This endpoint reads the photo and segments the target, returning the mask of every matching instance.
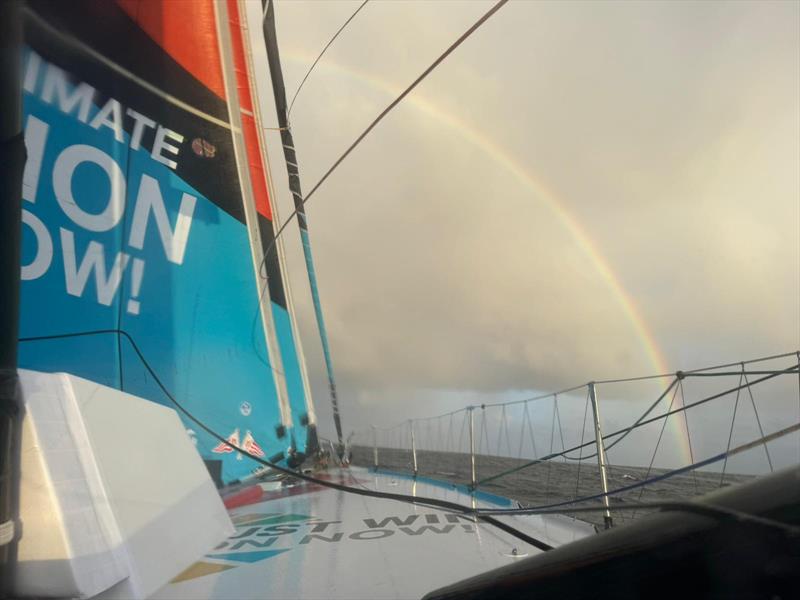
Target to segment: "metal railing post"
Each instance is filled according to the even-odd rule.
[[[607,466],[604,444],[601,431],[600,417],[598,401],[594,381],[588,384],[593,414],[595,437],[597,452],[597,458],[600,471],[602,491],[604,495],[603,498],[603,503],[605,507],[604,518],[605,529],[608,529],[613,525],[610,510],[610,501],[608,495]]]
[[[413,466],[413,472],[415,479],[418,473],[418,468],[416,448],[415,435],[414,430],[413,419],[409,420],[411,443],[412,454]]]
[[[375,426],[373,424],[372,428],[373,432],[373,456],[374,468],[377,472],[379,463],[378,460],[377,434]]]
[[[471,487],[474,491],[476,487],[476,470],[475,461],[474,438],[474,430],[473,407],[468,407],[469,423],[470,456],[471,468]]]

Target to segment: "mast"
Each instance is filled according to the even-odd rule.
[[[308,433],[306,455],[319,447],[316,428],[316,414],[308,376],[307,367],[294,306],[288,269],[286,263],[284,242],[282,238],[277,238],[275,243],[280,271],[283,275],[282,279],[284,295],[299,367],[301,381],[305,399]],[[268,192],[269,205],[272,215],[271,223],[259,222],[260,227],[274,227],[274,223],[280,224],[280,218],[276,195],[274,190],[268,150],[263,134],[263,123],[259,101],[251,102],[260,155],[263,160],[263,166]],[[248,40],[244,47],[251,98],[255,99],[258,95],[255,82],[255,67],[251,45]],[[239,13],[242,35],[249,38],[249,29],[246,12],[243,2],[239,0],[240,6]],[[261,231],[262,241],[266,241],[268,237]]]
[[[321,341],[330,391],[334,422],[338,441],[337,451],[341,459],[344,452],[344,446],[336,385],[329,344],[319,294],[308,230],[307,220],[303,205],[303,198],[301,190],[298,165],[293,138],[289,125],[285,86],[283,78],[277,41],[273,2],[269,0],[261,0],[265,10],[263,29],[282,143],[289,181],[289,186],[294,202],[314,308],[315,316]]]
[[[10,585],[14,549],[16,514],[16,471],[17,447],[20,437],[20,429],[17,365],[17,346],[19,319],[21,223],[21,190],[23,169],[26,155],[22,131],[22,103],[19,72],[21,36],[20,2],[0,2],[0,40],[2,51],[0,55],[0,596]]]

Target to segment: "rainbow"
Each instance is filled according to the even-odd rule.
[[[667,362],[635,301],[625,289],[609,263],[581,223],[549,187],[532,174],[507,151],[474,125],[456,117],[414,91],[404,101],[453,131],[487,155],[492,161],[502,166],[522,185],[533,193],[552,213],[573,239],[602,278],[622,309],[637,336],[648,359],[657,374],[668,374],[670,370]],[[338,75],[348,76],[385,93],[392,99],[403,91],[386,81],[326,58],[317,64],[317,69],[334,71]],[[683,419],[674,416],[670,421],[684,461],[689,464],[692,456],[687,428]],[[287,60],[306,66],[313,62],[314,58],[294,51],[284,55]],[[660,390],[664,388],[668,378],[657,379]],[[679,393],[675,402],[681,402]]]

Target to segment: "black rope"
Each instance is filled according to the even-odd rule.
[[[328,49],[347,26],[364,7],[370,0],[364,0],[362,4],[357,8],[338,30],[322,50],[306,73],[293,96],[287,111],[287,119],[290,114],[293,106],[304,84],[317,64]]]
[[[507,0],[500,0],[480,18],[455,41],[394,100],[381,112],[332,165],[298,204],[289,216],[275,233],[274,237],[264,252],[259,270],[264,266],[266,258],[275,246],[276,242],[290,222],[297,216],[299,212],[327,179],[375,127],[409,94],[437,67],[457,48],[476,31],[491,17],[509,1]]]
[[[475,510],[471,507],[440,499],[382,492],[366,488],[362,489],[316,478],[305,473],[287,468],[255,455],[229,441],[197,417],[172,395],[163,383],[156,372],[147,360],[133,339],[126,331],[119,329],[104,329],[98,330],[42,336],[35,336],[19,338],[19,342],[23,343],[39,341],[46,341],[96,335],[113,334],[122,336],[128,341],[144,367],[164,394],[178,410],[212,437],[229,446],[241,454],[262,465],[289,476],[332,489],[363,496],[386,499],[449,510],[469,515]],[[553,547],[489,515],[488,515],[476,517],[541,550],[549,550]]]

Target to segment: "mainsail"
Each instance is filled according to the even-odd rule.
[[[314,414],[298,360],[280,263],[274,255],[263,258],[263,248],[273,240],[272,216],[237,1],[164,2],[157,0],[80,1],[66,3],[30,1],[26,13],[23,76],[27,162],[23,183],[22,293],[20,367],[46,371],[66,371],[154,401],[169,404],[164,392],[142,362],[135,345],[163,385],[206,425],[252,453],[278,461],[306,451]],[[221,462],[224,482],[247,476],[257,465],[187,420],[186,424],[204,458]]]

